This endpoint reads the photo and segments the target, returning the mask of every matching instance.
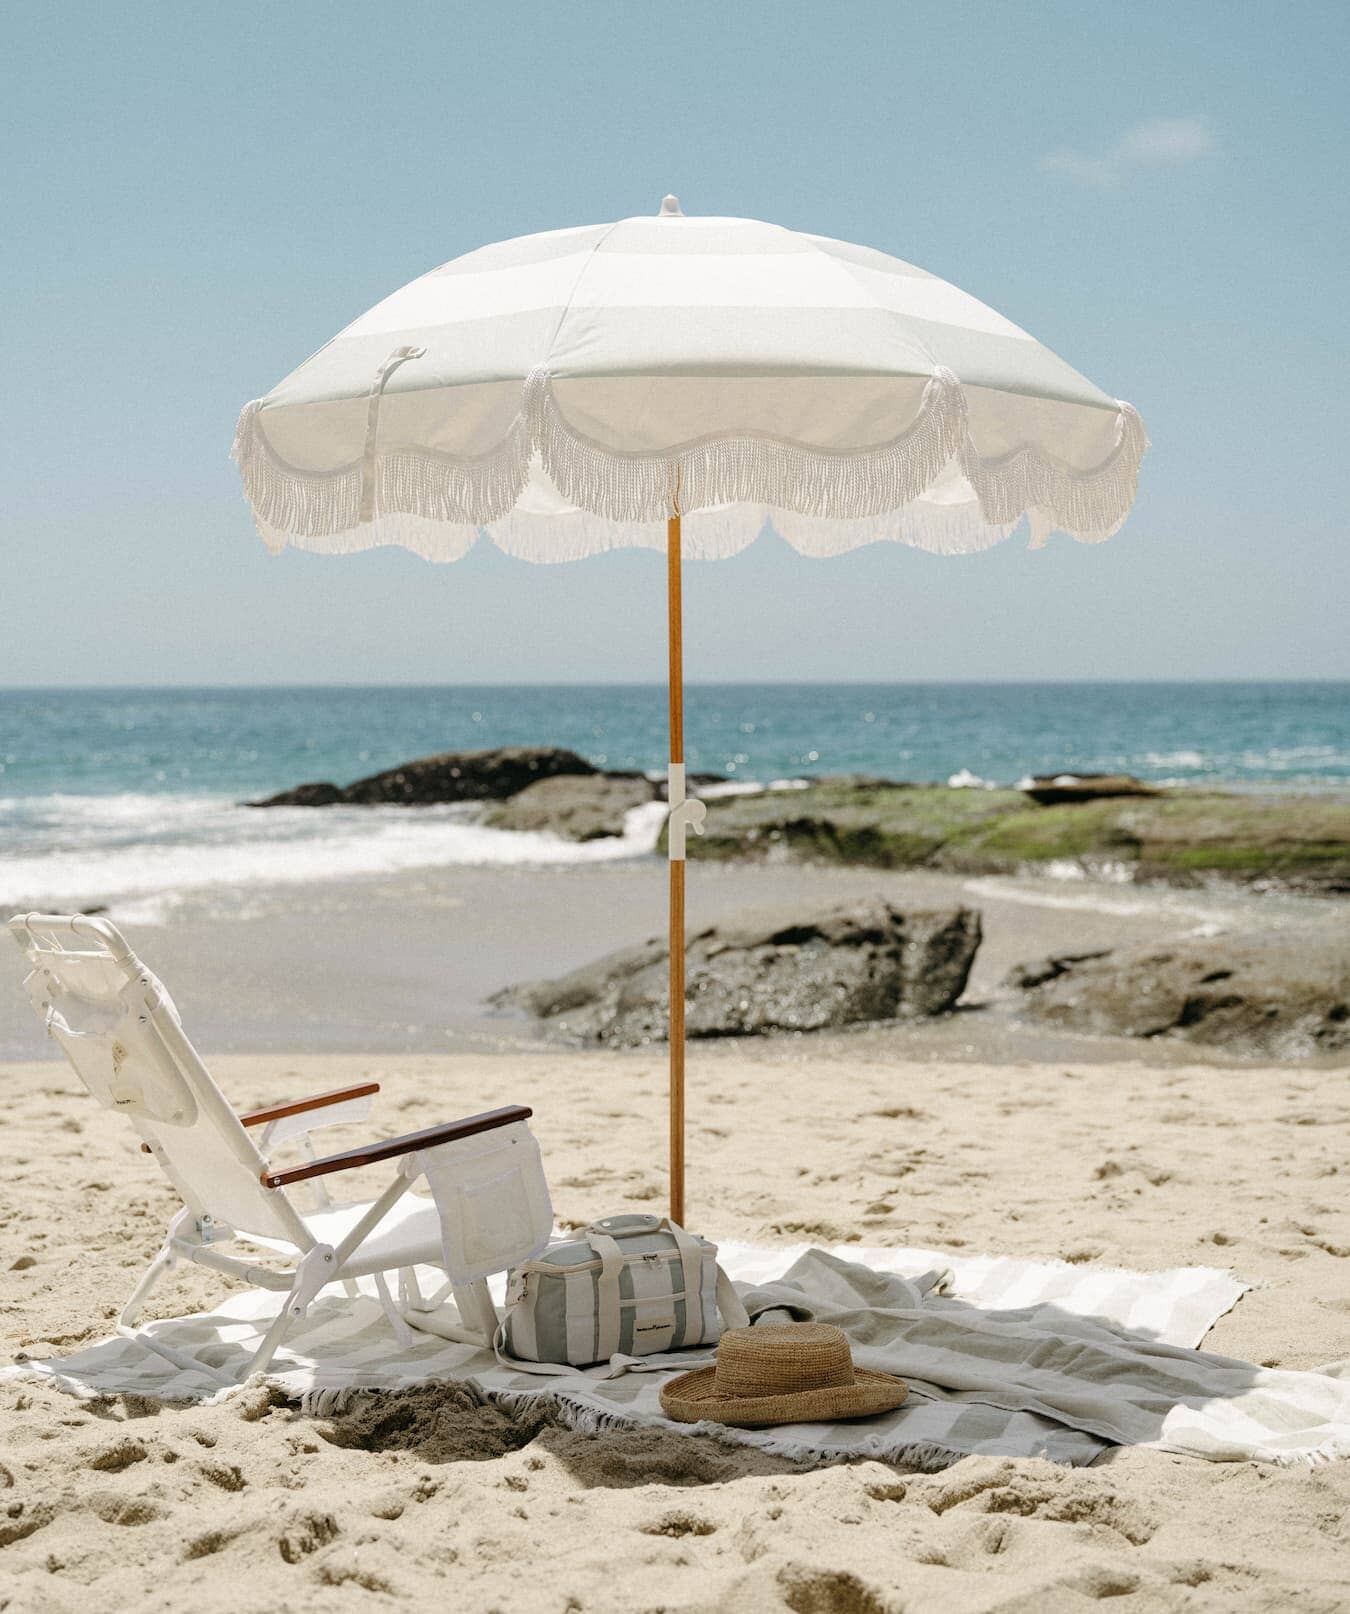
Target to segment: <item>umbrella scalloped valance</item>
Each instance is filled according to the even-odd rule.
[[[240,417],[234,450],[261,534],[270,545],[345,552],[393,542],[440,561],[460,558],[484,528],[503,549],[534,561],[567,560],[617,546],[666,547],[668,516],[682,514],[685,555],[712,558],[737,552],[770,522],[800,552],[825,556],[885,538],[948,553],[988,548],[1027,519],[1034,546],[1058,529],[1084,542],[1108,538],[1128,515],[1147,438],[1136,410],[1106,395],[1001,315],[948,283],[880,252],[751,220],[683,217],[667,202],[661,216],[518,238],[474,251],[414,281],[361,317]]]

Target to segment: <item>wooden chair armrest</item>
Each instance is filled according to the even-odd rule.
[[[340,1171],[362,1167],[481,1133],[528,1119],[533,1113],[529,1107],[511,1105],[381,1142],[346,1151],[277,1171],[264,1170],[260,1178],[265,1187],[273,1189]]]
[[[240,1115],[241,1124],[246,1127],[258,1126],[295,1115],[376,1094],[380,1091],[378,1082],[366,1082]]]

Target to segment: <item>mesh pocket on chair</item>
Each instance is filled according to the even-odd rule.
[[[468,1283],[531,1259],[546,1247],[552,1228],[552,1208],[538,1145],[525,1122],[520,1122],[419,1153],[416,1163],[431,1187],[441,1223],[444,1268],[454,1283]]]
[[[103,1105],[141,1119],[179,1127],[192,1125],[198,1110],[191,1089],[153,1031],[147,1027],[135,1006],[128,1007],[121,982],[111,962],[92,955],[59,954],[51,957],[48,967],[33,970],[23,983],[54,1041],[61,1047],[94,1098]]]

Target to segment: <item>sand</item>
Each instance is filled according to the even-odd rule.
[[[1303,1469],[1214,1464],[1119,1448],[1089,1470],[979,1456],[932,1476],[869,1463],[812,1472],[691,1437],[519,1429],[450,1386],[394,1397],[364,1396],[337,1422],[304,1418],[274,1394],[250,1389],[214,1408],[170,1408],[118,1398],[83,1404],[53,1391],[8,1383],[0,1388],[0,1610],[363,1609],[404,1604],[488,1611],[798,1610],[798,1614],[1079,1609],[1111,1597],[1121,1609],[1330,1611],[1350,1607],[1350,1463]],[[1153,1267],[1189,1262],[1229,1266],[1258,1285],[1211,1333],[1211,1347],[1260,1362],[1303,1368],[1348,1354],[1350,1223],[1344,1196],[1350,1093],[1345,1071],[1088,1060],[996,1065],[904,1057],[904,1039],[872,1031],[857,1037],[694,1049],[690,1081],[691,1226],[764,1242],[863,1240]],[[99,1112],[60,1063],[7,1064],[0,1309],[7,1351],[64,1352],[101,1336],[159,1238],[174,1201],[126,1131]],[[512,1099],[533,1103],[561,1220],[577,1224],[624,1206],[661,1204],[664,1074],[661,1054],[224,1056],[214,1063],[223,1086],[242,1107],[370,1075],[380,1079],[379,1130],[395,1132]],[[158,1292],[155,1316],[209,1304],[223,1285],[191,1269]]]

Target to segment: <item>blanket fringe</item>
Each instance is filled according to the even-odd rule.
[[[339,1416],[348,1411],[357,1395],[363,1392],[353,1387],[313,1387],[302,1393],[299,1399],[299,1410],[302,1415],[320,1418],[331,1418]]]
[[[837,1465],[862,1460],[877,1460],[901,1465],[923,1472],[939,1472],[971,1455],[929,1442],[913,1442],[869,1436],[857,1448],[846,1451],[816,1446],[771,1430],[735,1430],[708,1420],[696,1424],[676,1426],[674,1433],[703,1436],[728,1447],[751,1448],[809,1466]],[[581,1434],[599,1434],[611,1431],[673,1428],[664,1420],[639,1417],[579,1402],[559,1392],[535,1392],[487,1391],[486,1398],[513,1419],[543,1410],[552,1421]]]

